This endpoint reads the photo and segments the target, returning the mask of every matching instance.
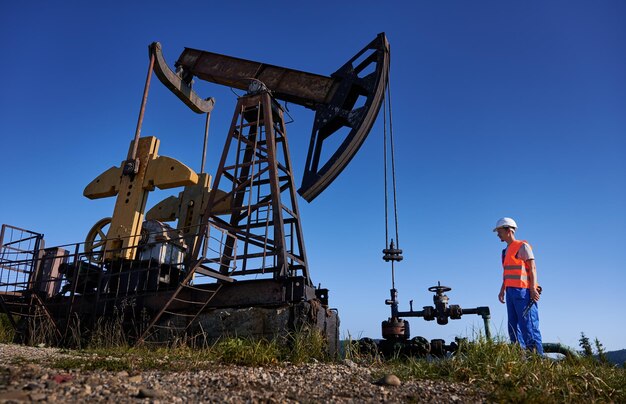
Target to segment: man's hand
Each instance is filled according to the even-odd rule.
[[[503,289],[502,288],[498,296],[499,301],[504,304],[505,302],[505,290]]]
[[[530,299],[535,302],[538,302],[540,298],[540,291],[536,288],[533,287],[529,289],[530,291]]]

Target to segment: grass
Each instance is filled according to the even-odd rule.
[[[574,357],[559,361],[538,357],[502,340],[491,342],[479,336],[474,342],[463,344],[457,354],[449,358],[438,360],[423,358],[399,358],[385,359],[375,354],[363,354],[354,349],[354,344],[346,344],[346,357],[361,364],[372,367],[374,379],[388,373],[395,374],[405,381],[425,379],[467,383],[487,394],[490,401],[503,402],[626,402],[626,369],[603,363],[591,357]],[[284,363],[329,362],[333,360],[325,353],[324,338],[319,332],[303,330],[272,340],[245,338],[226,338],[199,348],[191,348],[184,344],[166,348],[130,347],[125,339],[119,339],[119,325],[102,323],[84,344],[85,349],[66,351],[67,355],[48,364],[54,368],[137,372],[154,369],[174,371],[207,369],[222,364],[253,366],[266,366]],[[12,338],[11,328],[8,319],[0,316],[0,342],[10,342]]]
[[[395,374],[405,381],[426,379],[469,384],[486,393],[490,401],[503,402],[626,402],[626,370],[605,364],[588,357],[570,358],[558,361],[537,356],[505,342],[493,342],[482,339],[463,346],[462,350],[450,358],[435,360],[424,358],[395,358],[386,360],[375,355],[364,355],[348,350],[347,354],[352,360],[372,368],[374,380],[387,373]],[[120,371],[138,371],[154,369],[174,371],[206,369],[221,364],[230,364],[250,366],[266,366],[287,362],[298,363],[332,360],[318,349],[319,336],[314,334],[291,334],[289,344],[279,340],[257,340],[238,338],[225,339],[203,349],[194,349],[187,347],[151,349],[144,347],[114,347],[85,349],[52,364],[55,368]]]
[[[590,358],[570,358],[560,361],[539,357],[508,343],[481,340],[468,345],[454,356],[443,360],[431,360],[411,358],[407,359],[396,358],[383,363],[378,372],[391,372],[403,379],[432,379],[468,383],[487,393],[491,400],[499,402],[626,402],[626,370],[598,362]]]
[[[10,322],[8,316],[4,313],[0,313],[0,343],[8,343],[12,342],[15,334],[13,327]]]
[[[323,337],[319,332],[302,330],[272,340],[245,338],[226,338],[201,348],[192,348],[183,344],[174,347],[158,348],[143,346],[132,347],[122,344],[115,346],[108,343],[98,345],[102,340],[99,335],[85,350],[69,351],[70,355],[56,360],[50,366],[63,369],[105,370],[112,371],[137,371],[154,369],[176,371],[205,369],[220,364],[230,364],[248,366],[265,366],[288,362],[295,363],[302,363],[316,361],[329,361],[330,359],[326,352]]]

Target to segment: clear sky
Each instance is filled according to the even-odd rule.
[[[623,309],[626,272],[622,234],[626,226],[626,2],[619,0],[583,1],[478,1],[314,2],[159,2],[0,2],[0,134],[2,158],[0,221],[44,233],[48,246],[82,241],[94,222],[112,214],[114,198],[91,201],[82,196],[83,187],[109,166],[120,165],[134,133],[148,62],[148,45],[158,39],[171,66],[185,46],[328,75],[338,68],[380,32],[386,32],[391,45],[391,86],[396,147],[400,243],[405,259],[397,265],[396,279],[402,311],[412,299],[416,310],[433,302],[427,287],[440,283],[451,287],[450,302],[464,307],[491,306],[493,329],[502,335],[506,330],[506,308],[496,300],[501,280],[500,252],[503,246],[491,230],[499,217],[512,216],[519,223],[518,237],[532,243],[543,293],[539,308],[544,341],[576,345],[581,332],[598,339],[610,350],[626,348],[626,316]],[[380,118],[363,147],[340,177],[312,204],[299,200],[312,281],[330,289],[330,303],[340,311],[342,335],[380,337],[380,322],[389,316],[390,269],[380,254],[385,245],[383,200],[382,122]],[[161,139],[160,154],[176,158],[199,170],[204,122],[154,79],[141,135],[155,135]],[[198,93],[217,98],[210,129],[208,171],[214,173],[237,98],[228,88],[199,83]],[[287,129],[298,183],[303,169],[314,114],[309,110],[293,105],[289,108],[295,120]],[[444,327],[412,318],[411,334],[450,340],[456,335],[470,335],[482,325],[478,316],[467,316]],[[179,189],[150,195],[149,206]]]

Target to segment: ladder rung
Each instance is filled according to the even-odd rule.
[[[253,126],[259,126],[264,125],[263,120],[258,120],[260,121],[248,122],[250,123],[245,123],[238,125],[241,129],[242,128]]]
[[[206,304],[202,302],[192,301],[181,299],[175,297],[173,300],[177,300],[176,301],[189,304],[203,305]]]
[[[258,164],[264,164],[269,162],[269,159],[265,158],[260,158],[256,159],[252,162],[243,163],[235,165],[225,166],[223,169],[224,171],[233,170],[237,168],[243,168]]]
[[[165,310],[162,312],[168,314],[175,316],[188,317],[193,317],[197,316],[195,314],[177,313]]]
[[[195,287],[190,285],[182,285],[180,286],[186,288],[199,292],[207,293],[211,293],[213,294],[217,292],[218,291],[213,290],[209,290]]]
[[[235,280],[229,276],[223,274],[208,267],[199,264],[198,268],[196,268],[195,272],[204,275],[220,280],[228,282],[232,282]]]

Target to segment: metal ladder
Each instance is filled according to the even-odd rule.
[[[209,232],[214,226],[208,226],[206,235],[203,239],[203,256],[191,263],[189,271],[167,302],[153,318],[138,340],[138,344],[150,343],[155,344],[165,344],[179,338],[189,337],[188,333],[198,318],[209,305],[225,283],[234,282],[233,278],[211,267],[212,266],[220,266],[224,250],[224,234],[220,239],[212,236]],[[236,247],[230,260],[236,263]],[[216,254],[216,257],[206,257],[210,253]],[[212,281],[217,280],[217,283],[207,283],[208,278]],[[212,247],[217,243],[218,248]],[[215,229],[223,233],[220,229]],[[166,318],[167,322],[163,323]]]

